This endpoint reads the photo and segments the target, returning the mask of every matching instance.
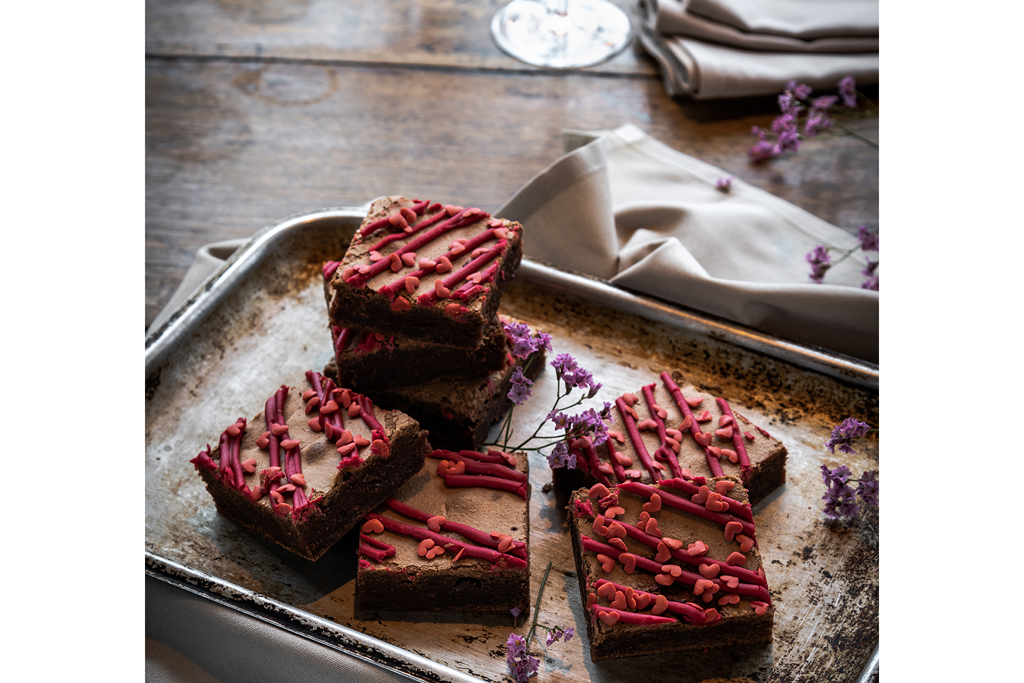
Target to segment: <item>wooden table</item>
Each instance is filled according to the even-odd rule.
[[[674,148],[718,166],[726,172],[773,193],[846,230],[878,226],[878,151],[849,137],[805,141],[798,155],[756,167],[747,161],[751,125],[768,126],[778,110],[773,98],[704,102],[673,100],[665,94],[654,62],[635,44],[604,64],[584,70],[545,71],[518,62],[502,53],[491,41],[488,22],[505,0],[148,0],[146,34],[146,328],[169,300],[200,246],[211,242],[248,236],[274,219],[327,206],[359,205],[377,196],[395,193],[496,209],[531,177],[561,155],[561,131],[611,129],[630,122]],[[635,0],[615,0],[635,16]]]
[[[778,112],[774,97],[708,102],[674,100],[666,95],[654,62],[635,44],[606,63],[585,70],[545,71],[520,63],[497,50],[489,35],[489,19],[506,0],[174,0],[147,0],[146,43],[146,328],[169,300],[202,244],[247,236],[279,218],[328,206],[353,206],[390,193],[478,206],[492,212],[533,176],[561,155],[561,131],[611,129],[630,122],[672,147],[699,158],[853,233],[862,225],[878,228],[878,151],[851,137],[806,140],[798,154],[759,166],[748,163],[752,125],[767,127]],[[635,16],[635,0],[614,0]],[[877,140],[877,125],[862,132]]]

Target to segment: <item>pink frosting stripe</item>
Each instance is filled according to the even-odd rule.
[[[702,433],[697,421],[678,386],[667,372],[662,372],[660,376],[666,388],[670,393],[684,417],[688,416],[691,420],[690,430],[691,434],[695,436]],[[701,447],[705,454],[707,464],[713,476],[723,476],[724,472],[717,458],[712,455],[707,447],[694,440]]]
[[[741,474],[744,482],[748,481],[752,470],[749,459],[743,440],[738,421],[726,400],[722,398],[716,399],[722,413],[727,416],[732,418],[734,427],[732,438],[735,449],[737,453],[741,470]]]
[[[707,510],[704,506],[668,492],[661,488],[657,488],[637,482],[626,482],[616,485],[622,490],[649,498],[656,493],[661,497],[663,505],[668,505],[672,507],[724,526],[733,520],[743,524],[743,533],[753,538],[755,534],[755,527],[751,522],[734,515],[723,512],[714,512]]]
[[[439,527],[453,533],[457,533],[482,546],[497,549],[500,541],[488,533],[465,524],[445,520]],[[407,504],[389,497],[384,501],[387,506],[399,514],[424,523],[436,516],[422,511]],[[526,543],[521,541],[514,541],[510,554],[526,559]]]
[[[618,621],[624,623],[639,625],[648,625],[673,624],[678,623],[676,619],[621,610],[607,606],[603,606],[595,604],[591,608],[595,620],[600,620],[600,613],[613,613],[618,615]]]
[[[667,603],[667,610],[683,615],[691,625],[703,625],[704,619],[704,610],[685,603],[669,600]],[[595,584],[595,588],[599,588],[605,584],[610,584],[618,591],[626,592],[627,587],[604,579],[598,579]],[[649,593],[644,591],[633,589],[635,595],[649,595],[652,601],[652,605],[658,594]]]
[[[656,403],[654,397],[653,390],[654,384],[650,384],[642,388],[642,392],[647,403],[651,418],[655,420],[657,427],[657,434],[659,439],[660,445],[654,456],[657,460],[659,453],[662,457],[660,459],[668,463],[674,477],[678,477],[682,476],[682,471],[675,453],[668,444],[666,431],[663,419],[656,413]]]
[[[501,553],[495,550],[466,543],[440,535],[429,530],[403,523],[375,513],[369,513],[365,519],[379,519],[386,530],[421,540],[428,539],[454,553],[463,550],[466,556],[489,561],[493,563],[502,562],[512,568],[525,568],[529,565],[526,560],[509,554]]]
[[[655,468],[634,420],[628,411],[625,402],[622,397],[615,399],[616,407],[627,431],[631,442],[638,455],[639,459],[645,468],[650,473],[652,480],[656,482],[662,479],[660,472]]]
[[[696,495],[699,490],[699,486],[689,481],[679,478],[674,479],[666,479],[659,482],[659,486],[663,488],[667,487],[681,491],[690,495]],[[729,513],[733,514],[743,519],[753,523],[753,518],[750,505],[749,505],[723,495],[723,499],[730,507]]]

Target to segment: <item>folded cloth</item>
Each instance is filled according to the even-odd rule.
[[[524,254],[560,267],[605,279],[618,286],[702,311],[775,335],[878,363],[878,292],[861,288],[866,260],[859,251],[828,271],[825,285],[812,282],[806,256],[817,244],[847,250],[857,245],[856,237],[769,193],[733,178],[729,193],[716,189],[717,181],[727,174],[715,167],[669,148],[630,124],[613,131],[565,134],[566,154],[522,187],[496,214],[528,226]]]
[[[852,75],[860,85],[877,83],[879,67],[878,0],[641,0],[640,42],[659,64],[669,95],[689,95],[699,100],[780,93],[789,80],[797,80],[818,89],[834,87],[841,78]]]

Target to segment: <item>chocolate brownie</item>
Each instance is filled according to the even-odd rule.
[[[478,345],[488,325],[494,320],[499,302],[518,266],[522,255],[522,225],[492,216],[481,210],[388,196],[374,202],[338,266],[326,265],[328,307],[331,325],[390,335],[413,337],[438,343],[472,348]]]
[[[416,420],[402,413],[375,407],[370,399],[347,389],[337,389],[332,380],[309,370],[304,387],[281,386],[266,402],[264,411],[250,421],[240,418],[221,434],[217,448],[208,447],[191,460],[213,498],[218,511],[240,525],[308,559],[315,560],[371,510],[418,471],[431,447]]]
[[[529,505],[530,493],[528,459],[525,453],[514,453],[434,450],[419,472],[364,520],[361,528],[356,589],[356,609],[363,612],[416,612],[505,613],[515,607],[526,613],[529,607]]]
[[[452,379],[482,375],[504,367],[507,350],[506,337],[500,323],[496,319],[488,328],[480,344],[471,349],[427,342],[417,339],[336,327],[331,328],[339,384],[363,392],[394,386],[418,384],[443,378]]]
[[[561,468],[552,471],[555,485],[567,490],[599,483],[610,485],[627,481],[656,482],[666,477],[735,475],[741,478],[748,490],[751,503],[756,504],[784,483],[787,448],[767,432],[732,410],[727,401],[698,390],[677,371],[661,373],[658,382],[644,386],[640,391],[615,398],[608,441],[595,447],[584,441],[577,441],[570,450],[577,455],[575,469]]]
[[[487,439],[491,426],[502,418],[513,405],[508,396],[516,367],[522,367],[524,376],[532,380],[543,370],[545,362],[545,350],[541,348],[524,359],[520,359],[507,352],[501,369],[482,376],[389,387],[370,390],[366,392],[379,405],[404,412],[416,418],[422,428],[427,429],[432,446],[442,448],[479,450]],[[337,364],[332,360],[325,368],[325,374],[337,379]]]
[[[653,486],[631,481],[610,488],[600,484],[573,492],[569,504],[570,528],[592,660],[676,651],[771,642],[774,612],[759,552],[753,519],[745,490],[737,476],[706,478],[701,477],[665,479]]]

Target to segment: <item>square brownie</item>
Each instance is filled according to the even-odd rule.
[[[332,326],[423,339],[437,343],[472,348],[478,345],[488,325],[494,320],[500,299],[519,265],[522,254],[522,225],[492,216],[481,210],[408,199],[395,196],[375,200],[339,265],[325,265],[328,309]]]
[[[420,469],[431,446],[416,420],[400,412],[381,410],[368,397],[335,386],[332,380],[309,370],[303,387],[282,386],[266,401],[264,411],[249,421],[241,417],[221,434],[217,448],[203,450],[192,461],[220,512],[239,525],[307,559],[316,560],[364,516]]]
[[[406,413],[417,419],[421,427],[428,431],[431,444],[438,448],[479,450],[486,441],[492,425],[503,418],[513,404],[509,396],[516,367],[522,367],[523,376],[533,381],[544,368],[546,354],[543,348],[532,353],[525,359],[516,358],[506,349],[502,368],[481,376],[453,379],[446,379],[425,383],[367,389],[366,393],[379,405]],[[323,373],[337,380],[337,363],[330,361]]]
[[[569,505],[570,528],[592,660],[771,642],[774,612],[757,544],[756,532],[746,492],[737,476],[665,479],[654,486],[632,481],[608,488],[601,484],[572,492]]]
[[[363,612],[441,612],[507,615],[512,608],[529,611],[529,507],[530,493],[528,459],[525,453],[514,453],[434,450],[419,472],[365,519],[361,527],[356,592],[356,610]]]
[[[677,371],[660,373],[659,381],[615,399],[608,441],[596,447],[580,441],[570,450],[577,455],[575,469],[561,468],[553,470],[554,483],[565,491],[600,483],[608,486],[627,481],[653,483],[668,477],[736,475],[743,481],[751,502],[757,504],[786,481],[787,448],[766,431],[732,410],[727,401],[701,391],[691,384]]]
[[[507,354],[506,336],[499,321],[495,319],[488,327],[479,345],[472,349],[428,342],[417,339],[331,326],[339,384],[365,393],[382,388],[431,382],[441,378],[450,379],[479,376],[504,368]]]

